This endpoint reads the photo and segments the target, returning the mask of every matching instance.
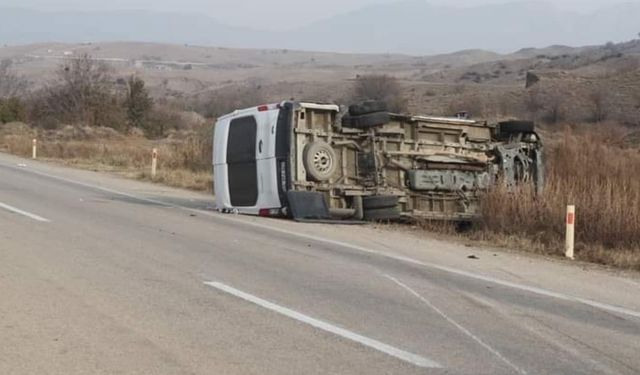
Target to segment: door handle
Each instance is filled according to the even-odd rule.
[[[260,139],[258,147],[259,149],[259,153],[262,153],[263,143],[262,139],[261,141]]]

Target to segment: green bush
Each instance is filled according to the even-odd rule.
[[[25,121],[26,116],[26,112],[25,107],[21,100],[14,97],[15,98],[4,99],[0,99],[0,123],[6,123],[20,121]]]

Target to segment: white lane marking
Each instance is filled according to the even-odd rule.
[[[622,375],[614,371],[607,366],[602,364],[589,356],[583,354],[576,348],[555,338],[553,335],[561,335],[574,343],[589,348],[586,345],[563,332],[556,327],[552,327],[544,323],[538,317],[529,316],[514,318],[499,305],[486,298],[481,297],[470,293],[462,292],[469,299],[477,303],[493,310],[500,315],[497,320],[507,319],[513,324],[519,326],[559,349],[576,357],[582,361],[587,362],[598,369],[593,373],[604,374]],[[532,320],[536,326],[529,324]],[[519,312],[518,308],[515,312]]]
[[[414,365],[419,367],[428,368],[442,368],[439,364],[429,359],[416,354],[405,351],[381,342],[361,335],[321,320],[316,319],[301,313],[268,301],[244,292],[222,283],[218,282],[205,282],[204,284],[264,308],[319,329],[358,343]]]
[[[417,298],[443,318],[463,333],[493,354],[503,362],[521,374],[526,375],[527,372],[514,364],[505,357],[498,351],[485,342],[453,319],[427,299],[405,284],[390,275],[384,274],[383,276],[387,278]]]
[[[464,277],[498,285],[547,297],[555,298],[561,300],[580,303],[603,310],[630,316],[640,319],[640,312],[629,309],[592,300],[573,296],[545,289],[512,282],[478,274],[450,267],[422,261],[404,256],[371,249],[356,245],[340,241],[328,239],[322,237],[296,232],[286,229],[277,228],[272,226],[243,220],[232,217],[210,212],[178,206],[173,207],[181,208],[188,211],[199,212],[205,215],[240,224],[268,230],[300,238],[337,246],[350,249],[424,267],[429,268]],[[160,204],[157,200],[153,202]]]
[[[167,203],[158,200],[141,197],[127,193],[50,174],[29,169],[30,173],[60,181],[131,198],[140,201],[202,214],[221,220],[225,220],[247,226],[264,229],[296,237],[350,249],[383,257],[445,272],[468,278],[490,283],[547,297],[555,298],[561,300],[580,303],[606,311],[625,315],[640,318],[640,312],[629,309],[592,300],[573,296],[541,288],[516,283],[432,263],[420,261],[412,258],[371,249],[360,246],[285,229],[277,228],[272,226],[244,220],[229,216]],[[19,169],[4,165],[10,169]]]
[[[0,202],[0,208],[1,208],[14,213],[19,214],[37,221],[42,222],[50,222],[50,220],[42,217],[17,208],[4,203]]]

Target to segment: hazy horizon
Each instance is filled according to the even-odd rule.
[[[218,12],[212,15],[205,11],[222,0],[213,0],[212,4],[197,6],[204,0],[185,0],[179,11],[171,10],[174,5],[165,1],[133,0],[127,4],[120,0],[114,0],[106,6],[90,0],[82,6],[73,7],[75,0],[62,0],[63,4],[52,9],[41,0],[24,0],[21,6],[9,8],[17,0],[4,0],[9,2],[0,13],[0,44],[13,45],[51,41],[64,42],[138,41],[224,47],[231,48],[287,49],[315,51],[367,53],[400,53],[414,55],[429,55],[475,49],[504,53],[514,52],[523,48],[544,48],[552,45],[583,46],[628,41],[636,38],[640,29],[637,21],[640,17],[640,0],[616,2],[593,11],[593,7],[604,4],[603,0],[587,0],[591,7],[577,6],[576,0],[564,0],[558,3],[539,1],[457,0],[451,2],[414,0],[345,0],[344,6],[334,6],[339,0],[326,0],[322,8],[303,11],[298,7],[289,6],[293,0],[273,0],[267,7],[254,0],[238,0],[232,4],[215,8]],[[237,11],[242,3],[245,11]]]
[[[267,6],[260,0],[235,0],[232,4],[224,0],[185,0],[178,2],[163,0],[113,0],[106,2],[95,0],[60,0],[53,4],[48,0],[4,0],[1,7],[23,8],[44,11],[101,11],[140,10],[164,12],[195,13],[211,17],[224,24],[228,25],[275,31],[284,31],[310,25],[318,21],[376,4],[388,4],[406,2],[418,2],[422,0],[324,0],[321,6],[301,9],[300,0],[270,0]],[[589,12],[604,6],[610,6],[617,3],[640,3],[640,0],[622,0],[618,1],[598,0],[445,0],[425,0],[421,2],[434,5],[452,7],[472,7],[493,4],[520,3],[548,3],[559,9],[577,12]]]

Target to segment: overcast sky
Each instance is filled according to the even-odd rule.
[[[259,29],[284,30],[307,24],[317,20],[360,8],[372,4],[399,1],[404,0],[179,0],[58,0],[54,2],[50,0],[2,0],[1,6],[24,7],[43,10],[107,10],[140,9],[162,11],[194,12],[211,16],[227,24],[242,26],[247,26]],[[615,2],[640,2],[639,0],[546,0],[559,7],[569,9],[583,11],[592,10],[602,5],[606,5]],[[511,0],[424,0],[432,4],[445,5],[470,6],[494,3],[505,3]]]

